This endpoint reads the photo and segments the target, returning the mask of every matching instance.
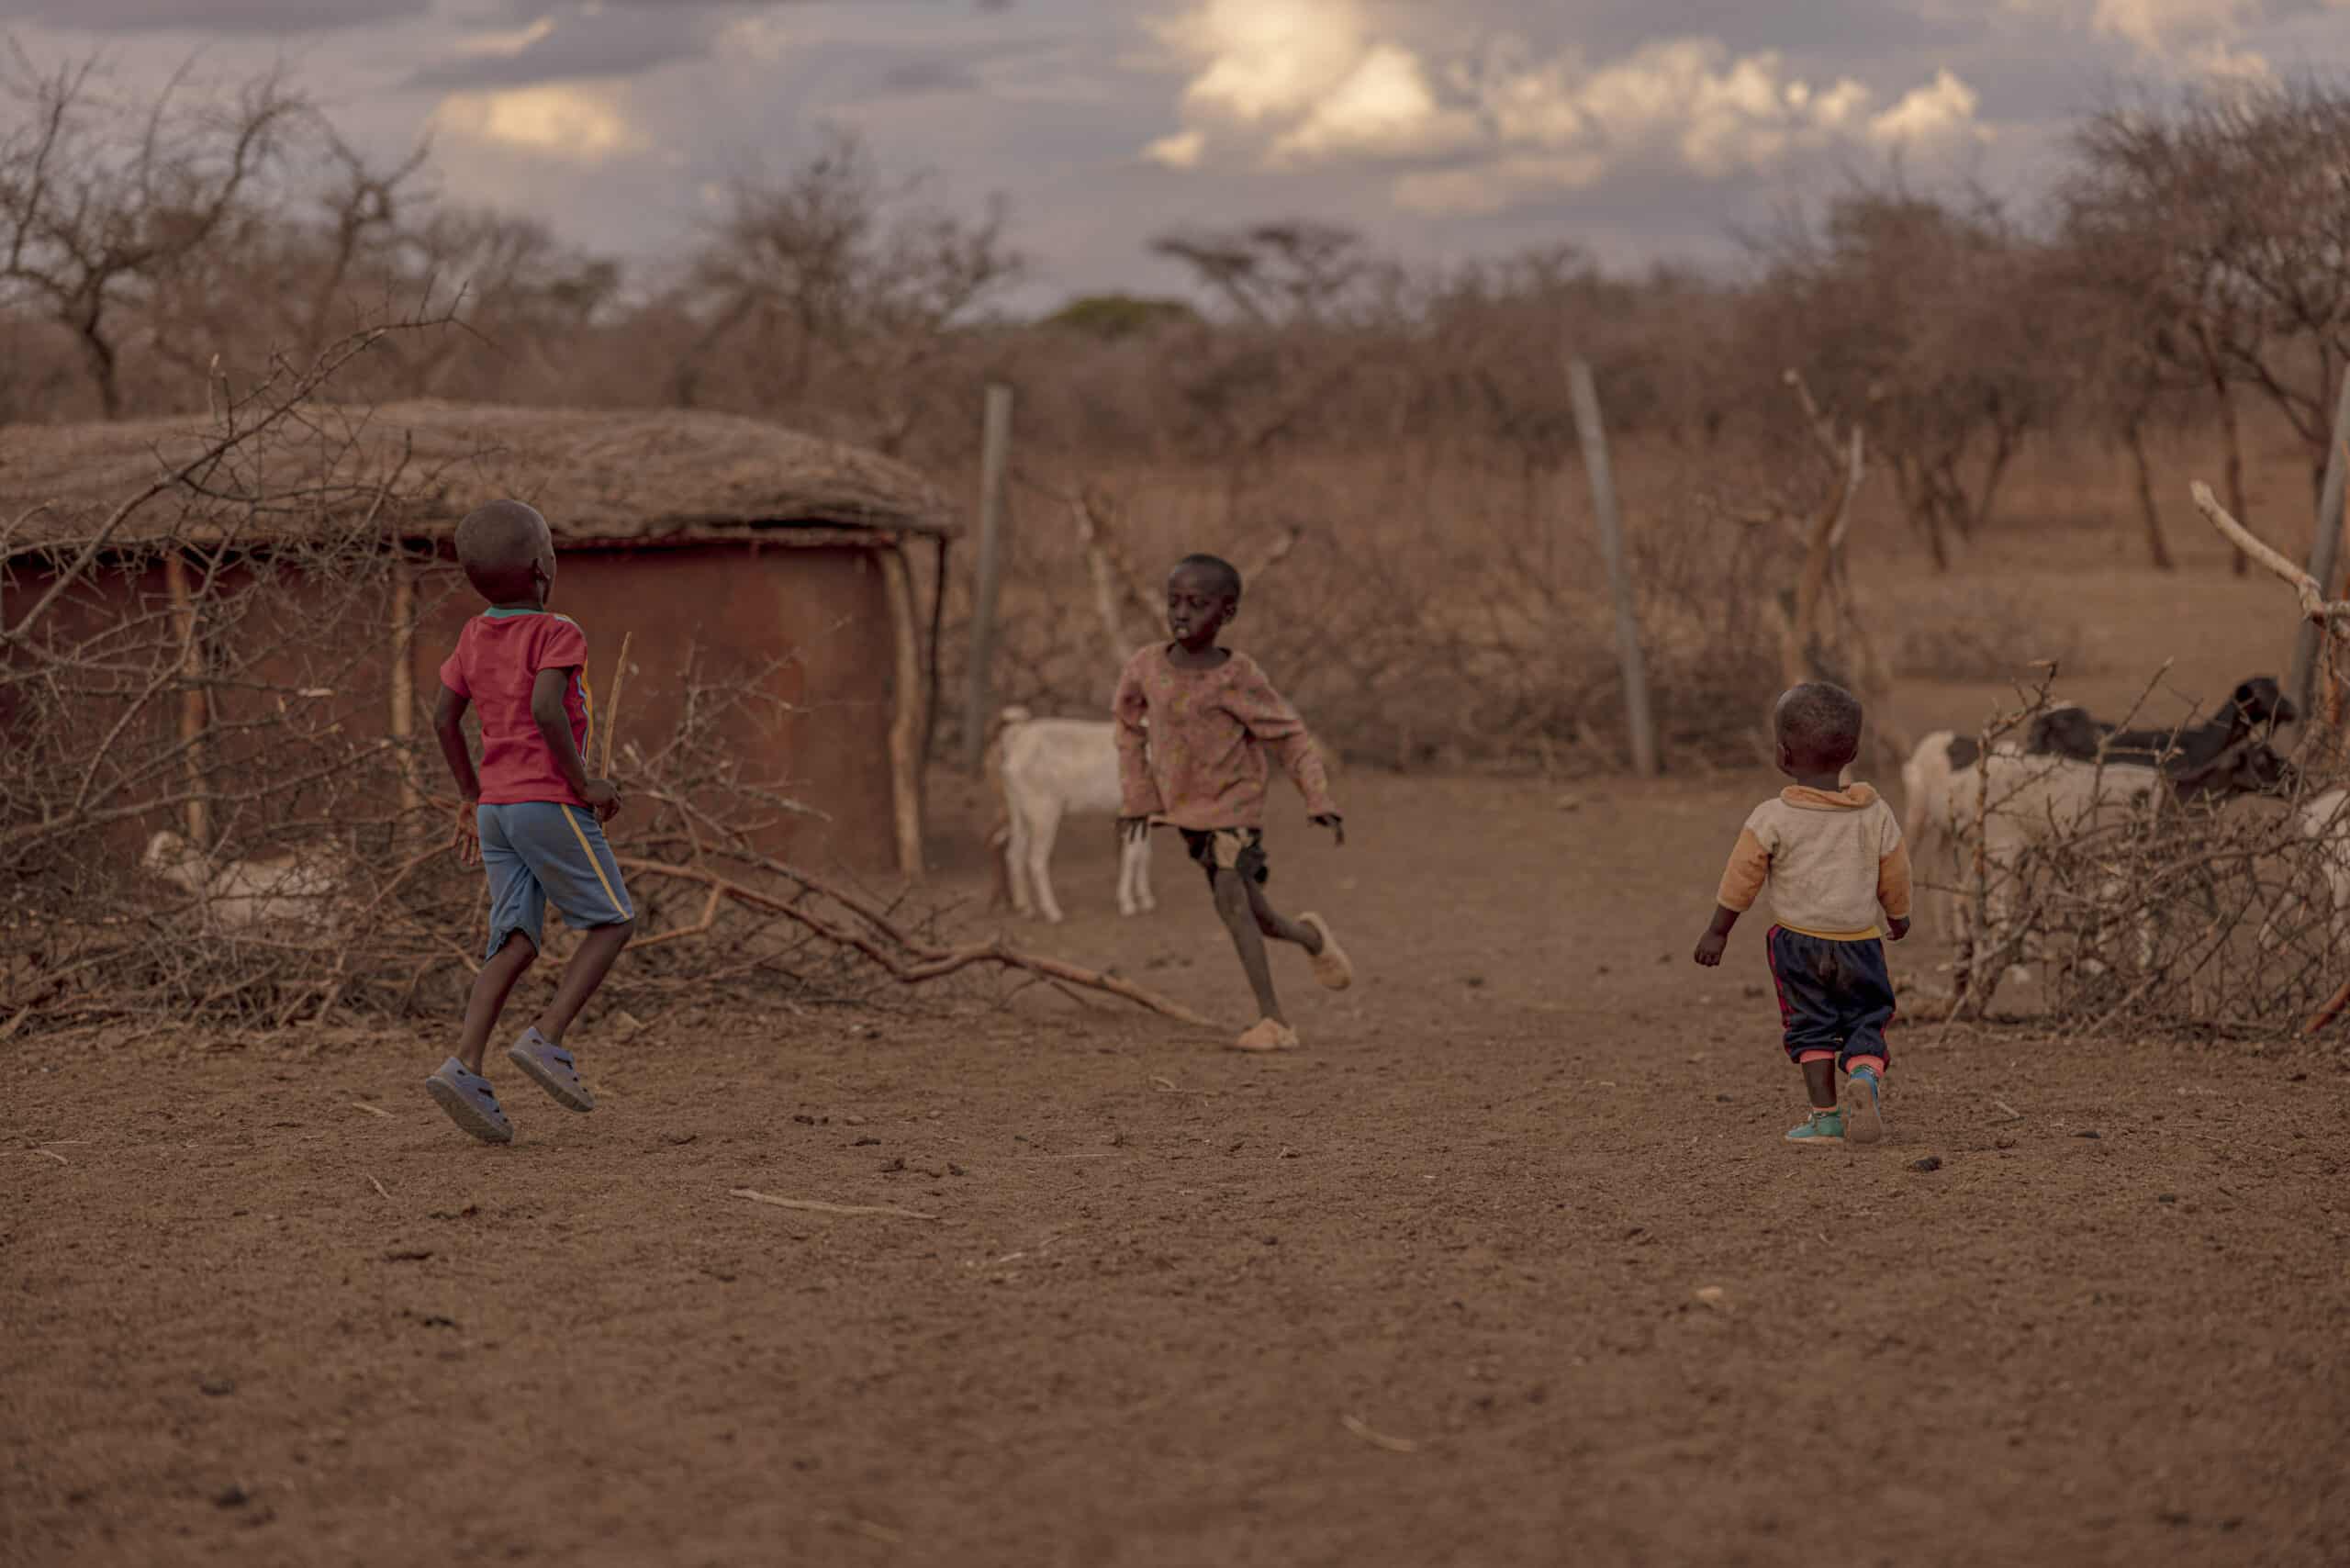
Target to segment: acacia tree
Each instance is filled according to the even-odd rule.
[[[1962,208],[1895,185],[1856,190],[1831,204],[1820,229],[1796,223],[1763,243],[1772,267],[1756,301],[1794,364],[1830,404],[1856,411],[1892,476],[1909,523],[1926,541],[1937,570],[1947,569],[1956,547],[1980,532],[1994,515],[2001,485],[2030,435],[2050,423],[2066,391],[2051,343],[2065,335],[2046,280],[2047,250],[2017,230],[1996,203],[1978,197]]]
[[[2132,300],[2151,366],[2199,375],[2211,397],[2226,448],[2229,509],[2241,520],[2246,513],[2234,398],[2247,389],[2278,409],[2305,445],[2315,491],[2327,460],[2335,396],[2350,353],[2350,89],[2306,82],[2198,93],[2169,103],[2109,109],[2090,118],[2077,139],[2081,162],[2067,196],[2076,229],[2109,254],[2131,259],[2113,270],[2109,286]]]
[[[888,182],[855,137],[836,131],[814,156],[779,179],[741,178],[729,191],[725,214],[710,228],[688,262],[686,280],[675,302],[698,326],[672,372],[672,398],[682,407],[704,401],[710,372],[722,347],[747,378],[750,399],[767,411],[802,415],[820,384],[831,401],[846,392],[865,404],[859,435],[887,453],[902,449],[928,408],[923,374],[987,304],[1020,276],[1023,261],[1005,241],[1003,208],[992,203],[976,218],[929,206],[921,181]]]
[[[28,308],[71,332],[105,418],[117,419],[124,412],[121,353],[128,325],[163,278],[232,234],[256,187],[277,163],[306,104],[274,73],[254,79],[218,103],[191,103],[185,70],[143,108],[105,92],[94,58],[44,71],[13,42],[0,66],[0,92],[11,105],[11,123],[0,136],[0,304]]]

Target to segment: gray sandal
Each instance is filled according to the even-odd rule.
[[[574,1058],[566,1050],[549,1041],[533,1026],[526,1030],[508,1053],[509,1058],[560,1104],[574,1112],[586,1113],[594,1110],[596,1102],[576,1071]]]
[[[426,1080],[427,1091],[462,1130],[484,1141],[496,1144],[510,1143],[515,1136],[513,1126],[498,1104],[487,1078],[470,1071],[453,1056]]]

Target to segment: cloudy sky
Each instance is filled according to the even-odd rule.
[[[356,141],[388,152],[430,131],[447,194],[537,213],[577,242],[637,259],[673,251],[732,174],[787,166],[816,145],[827,123],[854,128],[893,170],[928,172],[941,198],[1005,197],[1041,303],[1091,287],[1169,288],[1179,281],[1144,250],[1161,230],[1295,214],[1350,223],[1416,259],[1454,258],[1539,242],[1575,241],[1612,262],[1727,256],[1734,230],[1897,155],[1919,174],[1959,170],[2025,195],[2044,176],[2069,117],[2144,82],[2350,68],[2350,0],[0,0],[0,28],[41,62],[99,50],[129,88],[190,60],[214,82],[284,61]]]

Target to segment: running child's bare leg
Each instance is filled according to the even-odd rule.
[[[481,1074],[487,1043],[516,983],[536,959],[537,948],[520,931],[511,932],[498,952],[482,968],[471,991],[455,1056],[467,1071]]]
[[[1311,927],[1279,913],[1271,905],[1261,885],[1241,878],[1249,910],[1257,928],[1263,935],[1302,946],[1310,954],[1318,955],[1324,948],[1322,935]]]
[[[564,1035],[609,973],[617,958],[633,934],[632,920],[589,929],[565,969],[554,996],[534,1024],[539,1032],[551,1044],[561,1046]]]
[[[1315,980],[1327,990],[1345,990],[1352,983],[1354,972],[1351,961],[1337,944],[1322,917],[1311,913],[1292,919],[1274,911],[1260,886],[1251,881],[1246,885],[1251,913],[1262,935],[1302,946],[1312,959]]]
[[[1232,936],[1259,1005],[1260,1016],[1286,1025],[1275,993],[1260,918],[1255,911],[1254,888],[1235,869],[1218,867],[1214,873],[1214,890],[1217,910]]]

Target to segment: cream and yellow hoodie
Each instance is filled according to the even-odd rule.
[[[1878,912],[1897,920],[1908,918],[1912,872],[1896,815],[1868,783],[1856,783],[1834,792],[1794,785],[1755,809],[1744,824],[1721,881],[1718,901],[1724,907],[1742,913],[1751,907],[1767,884],[1777,923],[1789,930],[1829,940],[1865,940],[1879,937]]]

